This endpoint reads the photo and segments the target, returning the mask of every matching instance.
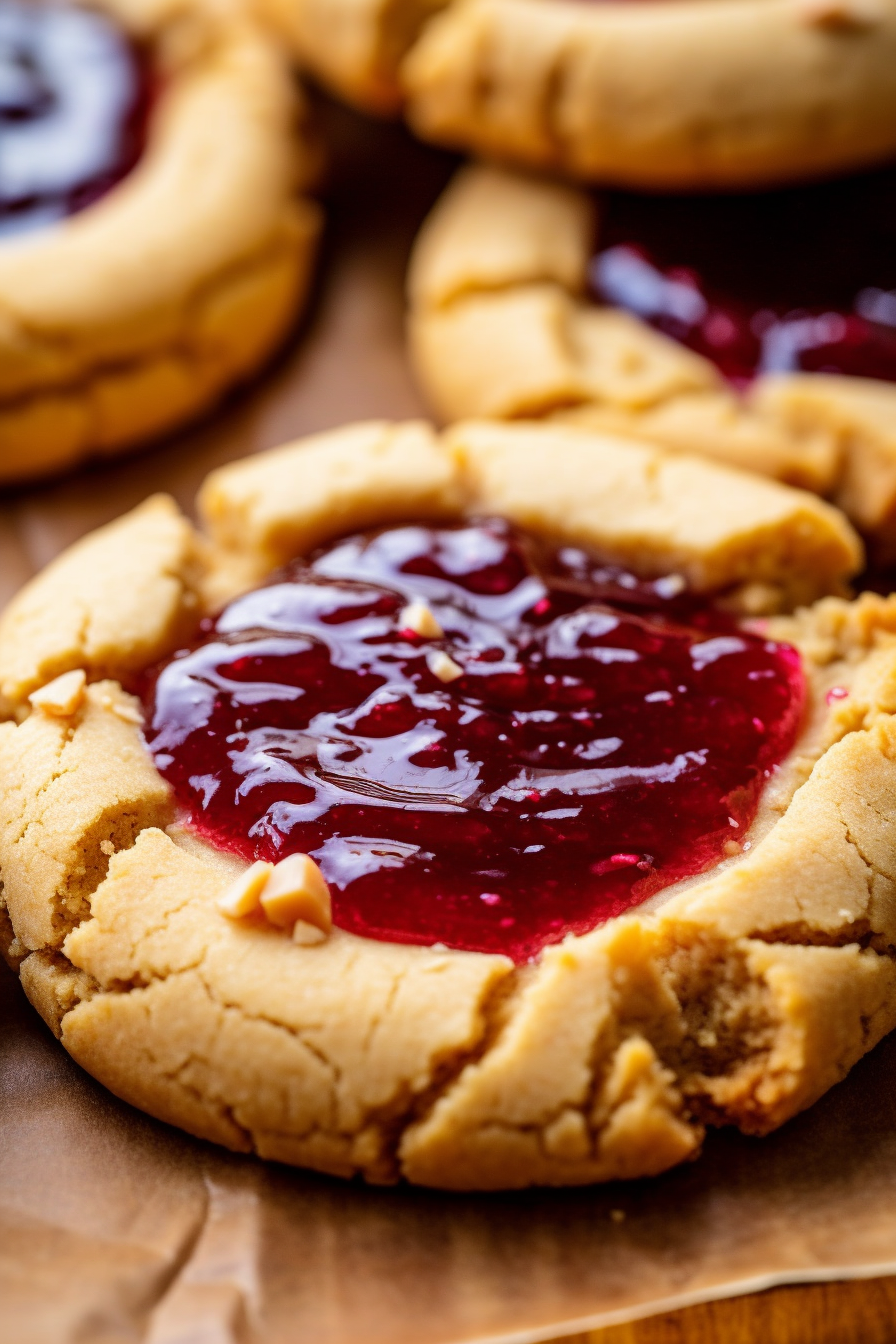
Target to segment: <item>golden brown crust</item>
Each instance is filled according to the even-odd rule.
[[[862,531],[875,539],[879,560],[889,562],[896,556],[896,388],[891,384],[867,379],[818,374],[768,376],[757,381],[750,403],[761,414],[772,416],[792,438],[821,433],[839,448],[842,465],[832,494],[838,506],[851,517]]]
[[[766,589],[765,610],[796,604],[836,590],[862,565],[859,541],[840,513],[808,494],[720,465],[572,427],[473,422],[452,427],[439,438],[427,425],[369,422],[317,436],[216,470],[199,494],[199,510],[220,557],[219,575],[242,583],[333,536],[381,521],[458,515],[465,511],[502,514],[547,537],[571,537],[619,560],[655,572],[681,571],[700,591],[727,591],[745,584]]]
[[[877,556],[888,561],[896,551],[896,387],[872,380],[816,374],[761,375],[745,397],[735,395],[712,364],[628,314],[594,304],[585,297],[585,278],[597,226],[594,206],[583,193],[501,169],[472,165],[460,171],[425,223],[413,253],[408,282],[410,351],[421,385],[437,413],[447,421],[476,415],[503,419],[546,418],[659,444],[674,451],[695,452],[831,497],[872,541]]]
[[[262,574],[340,533],[414,516],[426,518],[456,515],[463,504],[452,459],[442,451],[430,426],[413,422],[402,424],[376,421],[361,423],[299,441],[215,471],[205,480],[198,497],[199,510],[215,546],[224,554]]]
[[[6,915],[0,934],[29,997],[76,1059],[117,1094],[156,1115],[224,1145],[339,1174],[468,1189],[575,1183],[656,1173],[698,1151],[705,1123],[732,1123],[761,1134],[811,1102],[896,1022],[896,828],[889,805],[896,785],[896,603],[869,594],[854,603],[833,597],[771,623],[770,634],[794,640],[804,655],[811,712],[741,851],[627,917],[551,948],[533,965],[516,969],[503,957],[373,943],[338,931],[318,946],[302,946],[268,924],[224,919],[215,901],[243,866],[172,823],[171,797],[142,743],[138,703],[105,676],[128,676],[187,636],[206,602],[328,536],[379,521],[497,509],[542,532],[641,557],[646,567],[676,564],[699,587],[719,591],[759,577],[784,601],[808,586],[835,588],[858,562],[857,544],[844,520],[814,497],[718,466],[561,427],[458,426],[440,438],[425,426],[372,423],[286,447],[215,472],[201,495],[210,535],[202,541],[169,502],[155,501],[78,545],[24,590],[0,625],[8,706],[22,721],[0,725],[0,854]],[[26,710],[29,688],[72,666],[85,669],[89,686],[80,701]],[[76,620],[62,619],[75,591],[80,603]],[[119,556],[118,587],[108,579],[112,554]],[[105,631],[120,628],[119,651]]]
[[[772,607],[795,605],[836,589],[861,563],[861,549],[842,515],[810,494],[688,455],[667,453],[657,447],[567,427],[473,422],[446,430],[444,442],[456,455],[474,510],[505,516],[543,536],[568,538],[650,573],[681,572],[698,592],[723,592],[738,588],[767,589]]]
[[[891,75],[896,53],[896,6],[889,0],[868,7],[851,0],[837,7],[797,0],[717,0],[710,6],[695,0],[664,0],[660,3],[583,5],[571,0],[459,0],[431,22],[403,66],[409,121],[423,137],[530,166],[566,172],[589,180],[663,189],[754,185],[808,178],[885,159],[896,146],[896,96]]]
[[[225,388],[255,368],[282,336],[306,289],[320,221],[317,207],[299,195],[309,151],[303,143],[296,157],[293,132],[301,112],[287,72],[274,48],[227,4],[138,4],[104,0],[119,20],[148,43],[165,86],[152,115],[147,148],[135,170],[101,201],[58,225],[2,243],[0,257],[0,479],[16,479],[58,469],[90,454],[112,452],[167,430],[209,406]],[[196,178],[196,163],[202,164],[201,191]]]
[[[657,188],[743,186],[811,177],[881,160],[896,149],[896,100],[891,75],[896,56],[896,10],[891,0],[719,0],[654,0],[650,3],[589,5],[569,0],[257,0],[258,6],[305,64],[335,92],[369,111],[396,112],[403,104],[413,127],[426,138],[512,161],[594,180]]]
[[[88,535],[53,562],[19,593],[3,613],[0,646],[0,711],[14,712],[33,690],[72,668],[83,667],[92,679],[109,675],[121,681],[166,654],[194,625],[198,609],[197,586],[202,568],[196,534],[168,496],[153,496],[128,515]]]

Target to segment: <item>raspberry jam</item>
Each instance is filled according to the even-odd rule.
[[[199,645],[179,653],[155,675],[146,697],[149,747],[197,833],[247,859],[276,859],[296,851],[312,853],[331,886],[336,924],[375,939],[506,953],[521,962],[569,932],[584,932],[731,852],[753,817],[763,782],[792,745],[801,715],[805,686],[795,649],[744,632],[710,606],[687,595],[677,577],[645,582],[569,548],[550,555],[498,520],[450,528],[402,527],[341,541],[306,563],[295,562],[264,587],[237,599],[203,628]],[[444,634],[423,638],[404,624],[410,599],[423,599]],[[440,651],[462,672],[446,682],[434,673]]]
[[[799,371],[828,372],[896,381],[896,169],[892,168],[835,182],[741,196],[642,197],[626,193],[608,193],[601,205],[601,250],[591,267],[592,288],[599,301],[626,309],[715,363],[729,380],[742,387],[759,373]]]
[[[123,33],[105,16],[94,11],[59,5],[0,0],[0,238],[50,224],[91,204],[130,171],[142,151],[148,90],[144,64]]]

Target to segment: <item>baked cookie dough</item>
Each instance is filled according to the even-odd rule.
[[[463,167],[426,221],[413,253],[409,278],[409,342],[418,378],[435,412],[447,421],[470,416],[571,422],[654,442],[676,451],[697,452],[827,496],[843,509],[871,542],[878,560],[896,557],[896,385],[875,379],[817,373],[760,374],[743,395],[735,392],[713,363],[625,311],[600,305],[587,297],[588,274],[597,222],[595,202],[583,191],[490,166]]]
[[[583,3],[577,0],[330,0],[258,0],[306,64],[334,90],[364,108],[388,112],[404,104],[411,126],[426,139],[592,180],[654,188],[743,186],[808,178],[884,159],[896,149],[896,94],[892,77],[896,54],[896,4],[889,0],[727,0],[648,0],[644,3]]]
[[[101,8],[126,32],[149,63],[150,100],[144,152],[127,176],[94,203],[45,227],[0,236],[0,481],[23,479],[62,469],[89,456],[114,453],[167,431],[207,409],[225,390],[252,372],[282,338],[304,297],[320,224],[319,208],[301,195],[313,157],[301,130],[302,106],[274,45],[227,0],[102,0]]]
[[[424,424],[366,423],[301,441],[214,472],[199,493],[202,534],[161,495],[78,543],[21,591],[0,623],[0,844],[6,953],[31,1000],[74,1058],[115,1093],[160,1118],[230,1148],[342,1175],[476,1189],[579,1183],[657,1173],[698,1152],[706,1124],[733,1124],[762,1135],[811,1103],[896,1024],[896,602],[874,595],[834,596],[862,564],[861,546],[843,515],[812,495],[717,464],[567,427],[468,423],[438,435]],[[375,941],[340,931],[303,943],[264,919],[227,917],[218,904],[226,889],[231,917],[257,883],[246,862],[214,849],[184,824],[145,744],[138,688],[142,673],[194,637],[200,618],[294,557],[353,530],[409,519],[435,521],[496,514],[551,540],[590,548],[645,575],[677,573],[695,593],[722,595],[733,610],[780,609],[765,629],[801,651],[809,699],[796,742],[765,790],[748,838],[718,865],[625,916],[549,947],[534,961],[517,967],[505,956]]]

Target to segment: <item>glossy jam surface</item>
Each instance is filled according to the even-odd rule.
[[[896,381],[896,167],[829,183],[740,196],[649,197],[610,192],[601,203],[601,251],[593,260],[591,274],[594,295],[601,301],[626,309],[714,362],[735,385],[744,385],[761,372],[809,371],[837,373]]]
[[[645,583],[569,549],[549,556],[498,520],[454,528],[404,527],[346,540],[231,603],[203,632],[200,645],[174,656],[146,690],[149,746],[195,829],[218,846],[252,859],[311,852],[331,885],[337,925],[372,938],[506,953],[522,961],[569,931],[584,932],[680,878],[699,872],[727,853],[752,819],[762,782],[792,744],[803,705],[803,676],[795,650],[740,631],[716,611],[687,597],[676,577]],[[402,611],[411,598],[423,598],[445,632],[442,639],[426,639],[403,626]],[[447,651],[464,675],[442,683],[429,666],[436,651]]]
[[[50,224],[89,205],[122,178],[134,165],[142,149],[148,88],[144,64],[123,33],[104,14],[61,5],[0,0],[0,238]]]

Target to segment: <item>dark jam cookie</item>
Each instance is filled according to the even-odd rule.
[[[94,11],[58,5],[20,4],[13,0],[0,0],[0,237],[50,224],[91,204],[124,177],[135,164],[142,150],[148,89],[144,61],[126,36],[107,16]]]
[[[601,251],[590,266],[594,295],[601,301],[627,310],[714,362],[729,380],[742,386],[758,374],[803,371],[835,373],[896,381],[896,168],[829,183],[747,195],[649,197],[609,192],[601,205]]]
[[[236,600],[206,626],[200,645],[178,655],[159,673],[148,699],[149,747],[196,830],[214,844],[250,859],[312,853],[331,886],[336,924],[371,938],[507,953],[520,962],[570,932],[581,933],[723,858],[751,822],[763,782],[792,745],[805,696],[799,657],[793,649],[744,632],[706,603],[687,597],[677,576],[647,583],[568,548],[550,556],[499,521],[450,528],[405,527],[348,539],[288,568],[266,586]]]

